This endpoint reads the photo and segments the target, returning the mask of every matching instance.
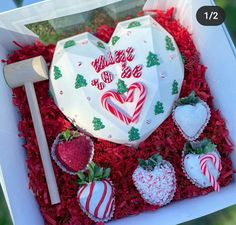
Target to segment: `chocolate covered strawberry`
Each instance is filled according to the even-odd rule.
[[[115,205],[114,190],[111,182],[108,178],[110,174],[110,168],[104,169],[99,167],[92,161],[88,166],[88,173],[79,172],[78,175],[79,178],[78,183],[80,186],[77,196],[78,201],[80,206],[84,213],[86,213],[93,221],[98,222],[105,222],[111,219],[114,213]]]
[[[184,98],[180,98],[176,103],[176,106],[173,111],[173,118],[175,122],[175,123],[183,135],[186,139],[192,141],[197,139],[203,131],[209,121],[210,117],[210,109],[208,105],[203,101],[199,98],[195,96],[195,92],[193,91],[189,96]]]
[[[190,181],[194,184],[199,187],[204,188],[212,186],[215,191],[219,192],[220,186],[218,182],[218,178],[220,174],[222,168],[220,156],[217,150],[215,145],[208,139],[203,140],[198,142],[187,142],[185,145],[183,155],[183,169],[187,176]]]
[[[54,142],[53,146],[52,147],[52,156],[55,161],[60,168],[64,171],[70,174],[75,174],[79,171],[81,170],[85,170],[90,161],[92,160],[93,156],[94,149],[92,140],[87,136],[76,131],[67,130],[58,135],[58,136]]]
[[[144,200],[148,203],[152,205],[157,205],[162,206],[167,204],[173,199],[176,188],[176,181],[175,172],[173,166],[167,161],[162,159],[160,155],[155,154],[147,160],[142,160],[144,159],[139,160],[139,165],[134,172],[132,176],[135,186],[141,195]]]

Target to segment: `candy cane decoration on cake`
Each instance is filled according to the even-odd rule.
[[[127,124],[127,125],[132,122],[135,123],[137,123],[144,103],[146,98],[146,91],[144,86],[140,83],[133,83],[129,88],[128,90],[127,97],[124,96],[112,91],[108,91],[102,96],[101,101],[102,104],[105,109],[121,120],[123,122]],[[113,98],[115,99],[122,104],[126,102],[133,102],[134,98],[134,93],[137,88],[140,92],[139,98],[133,115],[132,118],[124,114],[117,109],[108,102],[109,98]]]
[[[111,97],[115,99],[122,104],[126,102],[123,96],[118,94],[118,93],[110,91],[108,91],[102,96],[101,100],[103,107],[105,107],[107,111],[108,111],[125,123],[128,125],[131,121],[131,119],[127,116],[122,113],[114,107],[108,103],[108,99]]]
[[[142,109],[144,103],[146,98],[146,91],[144,86],[140,83],[133,83],[129,88],[128,92],[127,101],[129,102],[133,101],[133,98],[135,89],[139,89],[140,93],[139,99],[135,109],[134,113],[132,117],[131,122],[136,123],[138,122],[138,119]]]
[[[220,172],[222,168],[222,166],[219,158],[217,157],[213,154],[206,154],[200,158],[200,167],[202,172],[207,178],[216,192],[219,192],[220,188],[219,184],[215,178],[214,177],[209,170],[207,166],[207,162],[210,161],[212,161],[216,169]]]

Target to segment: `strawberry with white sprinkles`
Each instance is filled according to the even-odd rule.
[[[175,172],[173,166],[167,161],[162,159],[161,155],[155,154],[147,160],[142,160],[144,159],[139,160],[139,165],[134,172],[132,176],[134,184],[144,200],[148,203],[152,205],[156,205],[161,206],[168,204],[173,198],[176,190],[176,181]]]
[[[115,208],[115,204],[114,191],[112,183],[108,178],[110,174],[110,168],[105,169],[97,166],[93,161],[88,166],[88,172],[84,173],[82,172],[78,172],[78,179],[79,177],[78,183],[80,186],[77,196],[78,201],[83,212],[87,214],[89,218],[96,222],[105,222],[111,219],[113,215]]]

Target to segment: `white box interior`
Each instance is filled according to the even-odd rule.
[[[204,5],[209,5],[213,4],[213,0],[148,0],[145,9],[156,8],[164,10],[174,5],[177,9],[176,17],[180,22],[192,32],[194,41],[201,56],[202,63],[208,67],[206,75],[208,83],[215,98],[214,103],[216,108],[220,109],[229,130],[232,141],[236,145],[236,106],[235,102],[236,96],[236,52],[227,30],[224,25],[213,27],[206,27],[202,26],[196,21],[195,17],[197,9]],[[27,170],[25,160],[25,153],[21,146],[23,141],[18,137],[18,115],[15,108],[12,104],[11,90],[6,85],[2,71],[3,65],[0,63],[0,122],[1,126],[0,131],[1,140],[0,149],[0,178],[3,189],[10,211],[14,224],[19,225],[26,225],[30,224],[39,225],[43,225],[44,223],[39,211],[38,206],[31,192],[28,188],[28,183]],[[209,195],[186,200],[173,203],[155,212],[146,212],[139,215],[129,217],[116,221],[109,222],[112,224],[127,224],[131,225],[142,224],[155,225],[157,221],[161,224],[170,225],[176,224],[196,218],[213,212],[234,204],[236,204],[236,196],[234,193],[236,189],[235,176],[234,181],[228,186],[221,189],[220,193],[210,193]],[[49,0],[20,9],[13,12],[0,14],[0,58],[6,58],[8,53],[13,47],[12,40],[30,44],[36,38],[30,30],[19,29],[19,24],[12,25],[9,21],[19,18],[20,14],[26,16],[19,21],[24,22],[28,19],[26,15],[37,11],[40,15],[35,15],[34,21],[41,20],[44,13],[44,20],[65,15],[69,11],[67,1],[59,0]],[[81,5],[72,9],[82,12],[105,5],[119,0],[96,0],[96,3],[91,4],[91,1],[81,0]],[[236,167],[236,151],[232,155],[234,167]],[[76,0],[71,0],[71,6],[78,5]],[[60,9],[56,9],[56,5],[61,5]],[[53,14],[48,13],[52,8]]]

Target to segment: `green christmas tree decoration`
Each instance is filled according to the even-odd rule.
[[[155,110],[154,108],[155,115],[157,115],[163,113],[164,113],[163,103],[162,103],[159,101],[158,100],[155,106]]]
[[[76,43],[74,40],[70,40],[66,42],[65,41],[64,48],[68,48],[73,46],[77,44]]]
[[[128,135],[129,138],[130,143],[132,141],[139,140],[140,138],[139,130],[133,127],[132,127],[130,131],[128,132],[129,136]]]
[[[105,126],[102,122],[100,118],[98,118],[94,117],[93,122],[92,120],[93,126],[95,131],[105,128]]]
[[[147,57],[147,64],[146,65],[148,68],[156,65],[160,65],[160,64],[157,54],[155,54],[151,52],[149,52],[149,55]]]
[[[54,66],[54,79],[56,80],[62,77],[61,71],[60,70],[58,66]]]
[[[105,49],[105,47],[103,43],[99,41],[97,43],[97,47],[104,49]]]
[[[170,51],[174,51],[175,49],[174,45],[170,37],[166,36],[165,40],[166,44],[166,49]]]
[[[117,91],[119,94],[123,94],[128,91],[128,89],[124,81],[120,79],[119,78],[117,85]]]
[[[79,74],[78,74],[76,78],[75,87],[76,89],[87,86],[87,83],[85,78],[83,77],[85,76],[83,76]]]
[[[121,37],[115,36],[113,37],[112,38],[112,44],[113,46],[117,43],[120,38]]]
[[[129,23],[128,28],[132,28],[136,27],[141,26],[141,23],[137,21],[132,21],[134,22]]]
[[[178,82],[175,80],[174,79],[172,86],[172,95],[178,94]]]

